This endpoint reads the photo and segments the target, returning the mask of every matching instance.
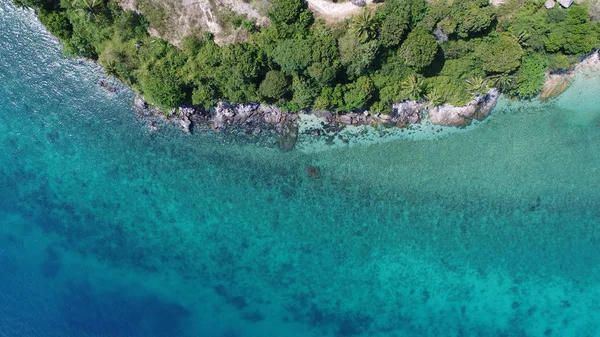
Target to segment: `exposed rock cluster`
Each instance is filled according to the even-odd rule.
[[[361,7],[365,7],[367,4],[365,0],[351,0],[351,3],[356,6]]]
[[[297,121],[301,114],[312,114],[322,119],[321,126],[322,132],[338,131],[346,126],[379,125],[404,128],[412,124],[419,124],[428,112],[430,121],[435,124],[442,125],[466,125],[473,119],[483,119],[494,106],[499,94],[495,88],[483,96],[477,97],[466,105],[461,107],[456,107],[446,104],[432,109],[428,107],[427,102],[409,101],[399,103],[392,105],[392,115],[364,112],[356,112],[340,114],[336,114],[326,111],[305,111],[297,113],[287,113],[276,107],[257,103],[235,104],[221,101],[210,109],[206,109],[188,106],[173,110],[166,114],[157,109],[151,107],[140,97],[135,98],[133,105],[138,115],[146,120],[150,129],[156,129],[157,123],[150,117],[156,117],[178,126],[189,135],[197,129],[211,129],[217,132],[228,130],[240,130],[246,134],[259,134],[266,129],[275,131],[279,136],[279,146],[282,151],[289,151],[293,148],[298,138],[299,129]],[[319,130],[313,130],[316,135],[322,134]]]
[[[500,92],[496,89],[491,89],[487,94],[478,96],[463,106],[458,107],[447,104],[442,105],[434,108],[429,111],[429,119],[433,124],[444,125],[450,125],[457,126],[469,124],[474,119],[482,119],[488,116],[491,110],[495,105]]]

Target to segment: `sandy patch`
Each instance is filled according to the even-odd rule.
[[[335,3],[324,0],[307,0],[309,7],[313,12],[315,16],[323,18],[328,21],[333,22],[341,21],[359,13],[363,10],[364,7],[358,7],[352,4],[350,1],[341,3]],[[368,6],[373,6],[375,5],[372,0],[366,0]]]

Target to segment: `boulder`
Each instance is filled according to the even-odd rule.
[[[571,6],[573,4],[574,0],[557,0],[560,4],[562,7],[567,8]]]
[[[316,111],[312,111],[312,115],[313,114],[318,117],[328,119],[332,117],[334,115],[329,111],[325,111],[320,110]]]
[[[539,96],[542,101],[554,98],[562,94],[565,90],[569,88],[572,83],[573,79],[573,73],[565,72],[561,72],[559,73],[550,73],[546,74],[546,78],[544,84]]]
[[[495,106],[499,93],[497,89],[491,89],[486,95],[477,97],[465,105],[459,107],[446,104],[433,108],[429,112],[429,119],[433,124],[451,126],[467,125],[474,119],[482,119],[488,116],[491,109]]]
[[[442,29],[438,28],[434,31],[434,35],[437,41],[441,43],[448,41],[448,36]]]
[[[414,101],[405,101],[401,103],[397,103],[392,105],[392,115],[397,121],[397,125],[402,127],[406,127],[410,124],[415,124],[420,123],[421,119],[422,112],[425,108],[424,104]]]
[[[148,103],[140,96],[136,96],[133,102],[133,107],[137,114],[142,116],[146,116],[149,115],[150,111]]]
[[[256,114],[258,109],[259,105],[258,103],[251,103],[247,104],[236,104],[235,109],[234,124],[240,125],[245,123]]]
[[[361,7],[365,7],[367,5],[366,0],[351,0],[351,3],[356,6]]]
[[[556,2],[553,0],[546,0],[545,4],[545,8],[550,9],[555,7]]]
[[[348,113],[349,114],[344,114],[338,115],[338,119],[337,117],[339,123],[347,125],[352,125],[353,123],[353,118],[352,114]]]
[[[220,130],[227,127],[231,122],[236,115],[234,106],[228,103],[220,101],[214,108],[214,112],[213,121],[212,125],[214,130]]]
[[[274,126],[280,124],[283,120],[283,114],[281,110],[272,106],[263,105],[262,104],[261,109],[263,113],[263,121]]]
[[[179,120],[179,123],[178,121],[179,126],[185,133],[190,134],[192,133],[192,123],[187,115],[183,114]]]

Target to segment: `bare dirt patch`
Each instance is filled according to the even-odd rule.
[[[361,12],[363,8],[355,6],[349,1],[341,3],[335,3],[325,0],[307,0],[309,8],[311,9],[316,16],[324,19],[329,22],[338,22],[351,17]],[[372,0],[366,0],[367,6],[371,7],[375,5]]]
[[[214,34],[216,43],[223,44],[239,40],[245,35],[231,26],[231,22],[233,18],[253,19],[260,25],[267,22],[266,14],[270,1],[266,0],[116,0],[122,8],[140,12],[150,19],[152,27],[149,31],[153,36],[164,38],[176,46],[181,46],[182,38],[188,35],[201,36],[205,31]],[[329,22],[339,22],[361,12],[363,8],[355,6],[350,1],[336,3],[326,0],[307,0],[309,7],[318,18],[322,18]],[[366,0],[368,6],[375,6],[372,0]]]
[[[176,46],[180,46],[183,38],[188,35],[195,35],[200,36],[204,31],[214,34],[216,41],[223,43],[233,39],[238,35],[236,31],[231,25],[231,20],[235,18],[244,19],[254,19],[260,24],[265,22],[264,9],[269,1],[265,0],[148,0],[120,0],[119,3],[122,8],[140,12],[150,19],[154,29],[149,29],[152,35],[166,39]]]

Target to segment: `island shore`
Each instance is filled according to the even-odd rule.
[[[337,114],[327,111],[301,111],[297,113],[286,112],[277,107],[253,102],[241,104],[230,103],[222,101],[209,109],[191,106],[183,106],[166,113],[159,109],[151,107],[140,95],[134,99],[133,106],[138,116],[145,119],[149,128],[153,130],[158,127],[157,119],[176,125],[189,135],[196,130],[207,130],[211,129],[217,132],[237,130],[249,134],[260,134],[265,129],[275,131],[279,136],[279,143],[281,151],[288,151],[293,148],[298,137],[299,125],[306,116],[313,116],[317,118],[317,122],[312,122],[313,127],[304,128],[305,132],[317,136],[328,134],[335,135],[345,127],[372,126],[405,128],[411,125],[420,123],[427,118],[433,125],[454,126],[464,126],[470,124],[474,120],[481,120],[488,116],[495,105],[500,95],[498,89],[490,89],[488,93],[476,97],[465,105],[457,107],[447,104],[435,107],[430,106],[427,101],[407,101],[394,104],[390,115],[374,113],[368,111]]]
[[[151,130],[157,129],[160,120],[175,125],[188,134],[198,131],[235,132],[256,136],[270,132],[279,137],[279,146],[282,151],[288,151],[293,148],[300,132],[315,136],[336,137],[340,131],[347,127],[369,126],[389,128],[404,128],[420,124],[426,119],[431,125],[465,127],[475,120],[483,120],[489,115],[497,103],[501,93],[493,87],[484,95],[478,96],[463,106],[456,106],[445,104],[433,108],[427,101],[406,101],[392,105],[392,114],[388,115],[366,111],[338,114],[328,111],[314,111],[306,110],[295,113],[286,112],[277,107],[254,102],[239,104],[221,101],[209,109],[192,106],[183,106],[167,113],[151,106],[140,96],[136,97],[133,103],[134,109],[139,117],[144,119]],[[571,70],[558,73],[547,73],[544,89],[538,98],[544,100],[556,97],[566,90],[576,75],[588,71],[598,71],[600,67],[600,54],[596,51],[586,57]]]

